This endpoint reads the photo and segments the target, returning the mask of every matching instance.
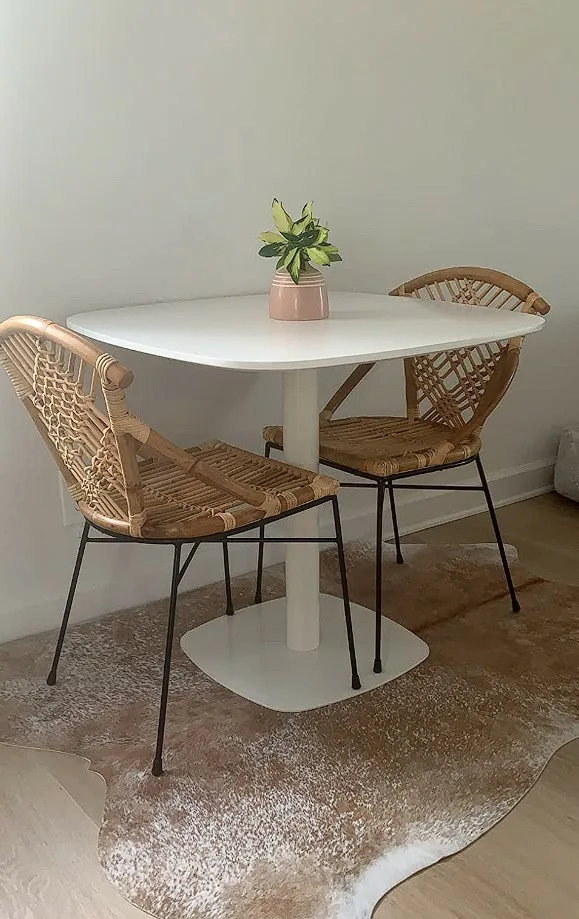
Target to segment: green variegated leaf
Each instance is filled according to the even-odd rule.
[[[312,215],[313,201],[308,201],[304,206],[302,210],[302,216],[305,217],[309,217],[309,219],[312,219]]]
[[[306,250],[308,256],[314,263],[322,266],[326,266],[330,264],[330,257],[323,249],[315,247],[310,247]]]
[[[288,265],[287,269],[295,284],[298,284],[300,274],[302,266],[301,253],[299,250],[295,250],[295,255]]]
[[[285,243],[272,243],[264,246],[259,250],[258,255],[265,257],[270,257],[279,256],[283,251],[285,247]]]
[[[276,264],[276,272],[284,267],[285,253],[278,259],[278,260]]]
[[[293,222],[291,218],[287,213],[278,199],[274,198],[272,204],[272,211],[275,225],[280,232],[290,232],[293,226]]]
[[[296,248],[302,246],[303,248],[303,234],[299,236],[289,232],[285,232],[281,234],[286,241],[291,247]]]
[[[259,239],[263,242],[267,244],[276,243],[284,243],[284,239],[279,232],[270,231],[266,231],[259,235]]]
[[[329,234],[328,228],[322,227],[317,228],[317,238],[315,242],[316,246],[326,242],[328,238]]]
[[[337,247],[326,242],[321,244],[320,248],[329,256],[331,262],[337,262],[342,261],[342,257],[340,255]]]
[[[309,228],[312,222],[310,217],[307,215],[293,224],[292,233],[296,235],[300,235]]]
[[[299,255],[299,250],[296,248],[289,247],[286,252],[284,258],[283,263],[283,267],[289,270],[289,265],[294,259],[296,255]]]
[[[299,239],[301,246],[307,248],[308,246],[316,244],[318,236],[318,231],[314,228],[307,230],[300,235]]]

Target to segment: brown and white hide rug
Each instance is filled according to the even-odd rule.
[[[21,639],[0,648],[0,741],[79,754],[105,778],[108,790],[98,850],[108,877],[129,901],[161,919],[368,919],[378,900],[402,879],[469,844],[499,821],[527,792],[557,749],[579,735],[579,589],[542,581],[513,566],[523,612],[512,615],[496,548],[483,546],[405,547],[406,564],[398,567],[391,552],[384,553],[385,612],[428,642],[431,656],[412,672],[375,690],[331,706],[294,714],[274,712],[236,696],[196,669],[177,642],[187,629],[223,613],[223,584],[196,589],[180,598],[164,757],[166,775],[155,779],[150,772],[156,728],[166,621],[165,601],[72,626],[66,639],[56,687],[44,684],[55,642],[54,632]],[[356,542],[348,548],[351,599],[373,607],[373,546]],[[335,555],[326,552],[322,564],[323,590],[339,595],[340,583]],[[235,607],[251,604],[254,579],[248,576],[234,581]],[[283,595],[283,572],[280,566],[267,571],[265,599]]]

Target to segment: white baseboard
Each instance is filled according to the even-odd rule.
[[[122,564],[93,569],[91,581],[99,585],[91,589],[83,588],[81,575],[73,610],[73,621],[84,621],[115,610],[137,606],[168,595],[170,572],[170,548],[161,550],[156,547],[119,546],[107,548],[106,553],[125,553]],[[480,493],[437,491],[398,491],[396,497],[400,531],[404,535],[484,511],[486,507]],[[552,458],[496,472],[488,476],[495,504],[499,507],[552,491],[554,462]],[[68,584],[65,583],[62,595],[0,617],[0,642],[56,627],[60,621]],[[345,541],[372,536],[375,526],[375,495],[367,489],[343,489],[340,495]],[[184,590],[222,580],[222,555],[220,546],[205,544],[200,549],[183,582]],[[255,572],[257,547],[246,544],[233,547],[230,552],[232,574]],[[478,484],[473,475],[464,475],[474,467],[453,471],[440,475],[440,481],[445,483]],[[271,564],[283,559],[283,545],[275,544],[267,548],[266,563]],[[330,516],[323,512],[321,524],[322,532],[331,536],[332,530]],[[384,538],[389,539],[393,534],[387,512],[384,521]],[[89,546],[86,554],[99,552],[99,546]],[[431,475],[419,480],[431,484],[433,479]]]
[[[396,502],[400,533],[405,535],[487,511],[487,505],[481,492],[457,492],[439,491],[427,492],[397,491]],[[514,503],[552,491],[555,457],[503,470],[487,475],[495,507],[499,507]],[[449,473],[444,473],[444,482],[450,484],[479,485],[477,473],[458,477],[454,469],[454,477]],[[385,539],[392,537],[393,532],[386,513],[384,524]],[[420,477],[420,482],[429,483],[429,477]],[[464,471],[471,470],[475,467],[466,467]]]

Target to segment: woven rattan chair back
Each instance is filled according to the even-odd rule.
[[[117,361],[81,336],[38,317],[13,317],[0,324],[0,361],[55,460],[78,507],[88,521],[108,531],[134,537],[156,539],[200,537],[239,528],[336,493],[337,481],[287,464],[264,461],[249,452],[215,440],[185,450],[165,438],[128,410],[124,394],[134,376]]]
[[[129,431],[144,424],[129,414],[125,403],[124,390],[132,381],[133,375],[112,357],[74,333],[46,320],[34,317],[14,317],[0,324],[0,362],[10,378],[19,397],[35,424],[63,476],[70,493],[88,519],[116,531],[138,536],[145,516],[137,466],[136,443]],[[102,399],[103,412],[95,404]]]
[[[418,419],[443,424],[451,431],[449,441],[455,443],[479,434],[486,419],[499,403],[509,387],[517,368],[523,339],[517,338],[506,341],[463,348],[405,359],[407,417],[411,421]],[[475,307],[514,310],[544,315],[551,309],[542,297],[525,284],[501,272],[483,268],[459,267],[437,270],[404,283],[391,291],[392,295],[442,302],[462,303]],[[338,407],[375,364],[364,364],[358,366],[326,405],[320,416],[322,425],[330,419]]]

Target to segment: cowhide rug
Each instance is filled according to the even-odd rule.
[[[430,646],[430,657],[414,671],[373,691],[326,708],[295,714],[280,713],[256,706],[214,683],[185,657],[176,639],[164,758],[166,774],[157,780],[150,773],[161,679],[166,603],[157,603],[70,627],[55,688],[44,684],[56,638],[53,633],[21,639],[0,648],[0,740],[83,755],[107,781],[108,791],[99,844],[100,859],[109,878],[130,901],[161,919],[368,919],[377,901],[403,878],[466,846],[500,820],[531,787],[556,749],[579,735],[579,589],[544,582],[513,566],[523,612],[512,615],[496,550],[485,546],[406,548],[406,564],[398,567],[387,552],[384,564],[387,614],[422,636]],[[217,584],[183,595],[179,604],[177,636],[223,611],[223,587]],[[358,543],[348,548],[352,600],[373,606],[373,547]],[[323,557],[323,590],[339,595],[339,576],[333,554]],[[246,576],[234,582],[236,607],[250,604],[254,580]],[[281,567],[267,572],[267,598],[284,594]]]

